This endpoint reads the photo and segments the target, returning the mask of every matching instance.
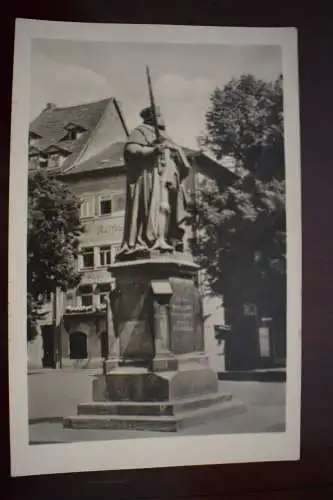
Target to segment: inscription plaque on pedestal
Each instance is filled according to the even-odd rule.
[[[203,350],[203,344],[202,323],[200,323],[200,306],[194,283],[191,279],[183,279],[175,278],[170,280],[173,291],[173,295],[170,302],[171,343],[171,350],[176,354],[184,354],[197,351],[199,352]]]
[[[133,280],[122,281],[122,292],[118,298],[116,309],[118,317],[118,333],[120,341],[120,354],[124,359],[143,360],[152,358],[154,353],[152,326],[152,306],[146,282],[143,280]],[[126,288],[126,293],[123,292],[125,286]]]

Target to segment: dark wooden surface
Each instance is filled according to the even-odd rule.
[[[8,479],[9,463],[1,469],[9,486],[9,493],[2,498],[68,499],[179,498],[279,500],[320,499],[333,499],[333,238],[332,234],[333,194],[333,100],[332,63],[333,59],[331,17],[317,2],[307,6],[295,7],[279,2],[227,2],[206,0],[181,2],[145,1],[57,0],[53,2],[42,2],[31,0],[26,2],[8,1],[2,13],[1,104],[1,164],[0,175],[4,241],[6,241],[10,111],[14,17],[71,21],[254,26],[296,26],[299,30],[300,82],[302,159],[303,227],[303,321],[302,441],[301,460],[297,462],[231,465],[106,473],[73,474],[55,476]],[[8,415],[4,412],[2,427],[2,455],[9,458]],[[7,386],[6,344],[2,342],[1,378],[6,398]],[[6,245],[1,245],[1,251],[4,284],[7,278],[6,261]]]

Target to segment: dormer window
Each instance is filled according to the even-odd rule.
[[[48,168],[55,168],[61,166],[64,161],[66,156],[65,152],[61,150],[55,146],[51,146],[45,150],[44,151],[44,155],[46,155],[47,167]]]
[[[38,149],[32,146],[29,146],[29,150],[28,155],[29,153],[29,159],[34,157],[38,156],[40,152],[39,151]]]
[[[29,157],[29,162],[30,168],[34,169],[38,169],[39,167],[39,159],[38,155],[34,155]]]
[[[71,141],[76,140],[79,138],[79,132],[78,134],[77,130],[73,129],[68,131],[66,139]]]
[[[48,160],[46,156],[42,155],[39,158],[39,167],[42,168],[47,168],[48,164]]]
[[[29,146],[33,146],[36,142],[37,141],[41,139],[41,136],[38,134],[34,132],[30,131],[29,134]]]
[[[65,127],[65,129],[67,132],[66,136],[62,140],[71,141],[78,140],[82,135],[85,131],[86,130],[82,127],[76,124],[72,123],[68,123]]]
[[[61,155],[58,153],[52,153],[54,154],[50,154],[48,160],[48,167],[50,168],[54,168],[60,166],[61,162]]]
[[[30,145],[29,148],[29,168],[36,169],[40,168],[39,167],[40,157],[40,151],[36,148]]]

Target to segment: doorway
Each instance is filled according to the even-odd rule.
[[[43,355],[42,364],[44,368],[56,368],[56,345],[54,335],[54,330],[52,325],[43,325],[42,328]]]
[[[100,345],[101,357],[103,358],[107,358],[109,353],[108,352],[108,335],[106,331],[104,331],[100,333]]]
[[[79,331],[71,333],[70,336],[70,359],[84,359],[88,358],[87,345],[87,338],[86,334]]]

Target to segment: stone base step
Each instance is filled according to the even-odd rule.
[[[64,418],[63,423],[63,428],[84,429],[141,430],[146,430],[164,432],[177,432],[190,426],[203,424],[212,420],[226,417],[245,412],[247,408],[243,402],[235,400],[226,400],[205,408],[187,411],[176,415],[80,415]]]
[[[78,409],[78,415],[119,415],[124,416],[128,415],[167,416],[173,416],[184,412],[208,407],[220,403],[233,400],[231,393],[214,393],[204,396],[180,400],[161,402],[114,402],[110,401],[86,403],[79,404]]]

